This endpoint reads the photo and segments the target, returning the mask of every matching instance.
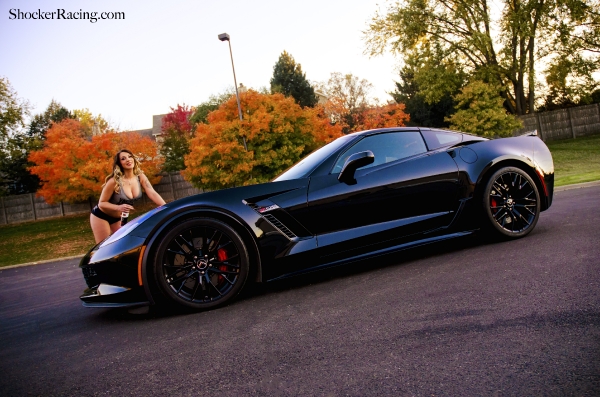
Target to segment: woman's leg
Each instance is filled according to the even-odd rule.
[[[121,222],[119,221],[110,225],[111,234],[117,231],[121,226]]]
[[[111,234],[111,226],[107,221],[100,218],[90,213],[90,223],[94,236],[96,244],[97,243],[101,242]],[[117,221],[116,225],[120,224]]]

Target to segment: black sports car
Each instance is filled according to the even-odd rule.
[[[131,307],[165,303],[179,304],[199,310],[213,308],[230,302],[249,281],[267,281],[469,234],[485,228],[500,238],[524,237],[536,226],[540,212],[550,208],[553,195],[554,174],[552,157],[546,145],[533,133],[525,136],[490,140],[467,134],[426,128],[406,127],[364,131],[344,136],[317,150],[269,183],[210,192],[184,198],[157,208],[133,220],[91,250],[80,263],[88,288],[81,297],[85,307]]]

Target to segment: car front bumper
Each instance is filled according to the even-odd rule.
[[[111,244],[106,245],[98,244],[83,257],[79,266],[82,270],[83,275],[88,287],[80,297],[85,307],[133,307],[149,305],[151,301],[146,294],[143,284],[142,271],[142,257],[144,249],[144,239],[133,236],[127,236]]]

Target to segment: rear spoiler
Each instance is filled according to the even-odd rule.
[[[522,137],[523,136],[538,136],[538,132],[536,128],[535,130],[527,131],[523,133],[514,136]]]

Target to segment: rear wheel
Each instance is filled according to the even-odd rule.
[[[484,213],[491,229],[505,237],[512,238],[523,237],[533,230],[538,220],[540,211],[540,197],[536,186],[530,176],[519,168],[507,167],[501,169],[494,173],[488,182],[483,198]]]
[[[198,310],[210,309],[226,304],[236,297],[244,285],[248,276],[249,263],[247,250],[242,240],[235,230],[228,225],[218,220],[210,218],[195,218],[183,222],[173,227],[162,240],[156,252],[154,274],[157,284],[166,297],[177,304]]]

